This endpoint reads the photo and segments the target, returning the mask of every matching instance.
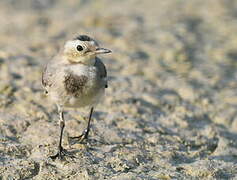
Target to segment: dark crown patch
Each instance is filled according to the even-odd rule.
[[[75,40],[85,41],[89,41],[93,40],[93,39],[86,35],[80,35],[76,37]]]

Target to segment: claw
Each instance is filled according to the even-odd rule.
[[[59,147],[59,149],[57,153],[58,154],[56,154],[52,156],[49,157],[54,160],[57,158],[59,158],[61,161],[66,154],[67,154],[67,150],[62,147]]]
[[[89,118],[88,122],[87,127],[80,136],[73,137],[69,137],[69,139],[78,139],[79,143],[83,142],[83,141],[88,139],[88,137],[90,129],[90,124],[93,111],[93,106],[90,111]]]
[[[71,139],[78,139],[78,140],[80,143],[83,142],[83,141],[88,139],[88,136],[89,132],[86,128],[81,135],[74,137],[68,137]]]

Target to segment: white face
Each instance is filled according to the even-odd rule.
[[[64,47],[64,53],[71,56],[71,55],[76,56],[85,56],[89,54],[92,55],[94,51],[95,53],[96,47],[96,43],[95,45],[94,41],[85,41],[74,40],[66,42],[65,46]]]
[[[96,42],[92,40],[93,41],[86,41],[74,40],[70,40],[72,41],[67,41],[64,46],[64,50],[63,52],[69,62],[76,63],[93,64],[95,57],[98,54],[102,54],[112,52],[109,50],[104,48],[100,48]]]

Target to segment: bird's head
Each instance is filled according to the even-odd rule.
[[[67,61],[68,61],[71,63],[80,63],[88,65],[90,65],[94,64],[96,55],[101,54],[110,53],[111,51],[107,49],[103,48],[101,48],[97,42],[93,39],[86,35],[81,35],[79,36],[78,36],[74,39],[66,42],[64,46],[63,54]]]

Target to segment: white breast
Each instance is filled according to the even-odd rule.
[[[67,97],[67,101],[65,102],[65,106],[72,107],[81,107],[97,104],[99,100],[100,100],[104,93],[104,88],[101,86],[99,86],[100,82],[98,82],[99,80],[98,76],[97,78],[98,73],[98,69],[94,66],[86,66],[81,64],[77,64],[69,67],[66,69],[64,70],[69,71],[78,76],[83,75],[89,78],[88,79],[88,80],[83,91],[84,92],[77,97],[76,97],[72,95]]]

